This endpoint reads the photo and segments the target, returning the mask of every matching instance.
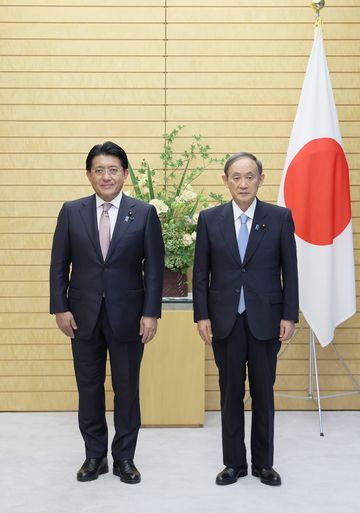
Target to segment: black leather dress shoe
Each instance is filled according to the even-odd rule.
[[[95,480],[97,479],[99,475],[104,474],[108,472],[108,465],[107,456],[102,458],[87,458],[80,469],[77,474],[77,480],[83,482]]]
[[[135,466],[132,460],[115,460],[113,467],[113,474],[119,477],[122,482],[129,484],[135,484],[141,482],[141,475]]]
[[[281,484],[281,478],[279,474],[272,468],[268,469],[264,468],[260,468],[253,464],[252,465],[252,475],[256,477],[260,478],[261,482],[264,484],[272,486],[280,486]]]
[[[244,477],[246,476],[248,472],[247,470],[247,466],[243,466],[235,468],[230,467],[226,467],[217,475],[216,480],[216,484],[219,485],[228,485],[237,482],[238,478]]]

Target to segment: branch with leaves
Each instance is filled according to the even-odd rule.
[[[136,172],[129,163],[129,173],[135,197],[154,205],[161,221],[165,246],[165,268],[183,273],[192,266],[194,253],[198,212],[212,203],[218,204],[224,202],[222,195],[202,190],[196,192],[193,188],[194,181],[214,164],[223,167],[228,155],[221,158],[211,157],[211,149],[208,144],[204,144],[201,135],[194,135],[189,147],[176,156],[174,146],[178,139],[179,134],[185,126],[179,125],[168,134],[164,134],[164,149],[160,156],[164,168],[159,172],[152,168],[145,158]],[[162,181],[158,176],[162,174]]]

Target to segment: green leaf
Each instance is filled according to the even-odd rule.
[[[196,211],[200,200],[200,197],[199,194],[196,200],[192,210],[190,212],[189,216],[191,219],[194,215]]]
[[[186,163],[185,167],[179,182],[178,186],[176,190],[175,197],[180,195],[184,181],[188,168],[190,162],[190,158],[189,158]]]
[[[154,190],[153,186],[152,175],[149,164],[147,166],[147,175],[149,192],[149,196],[150,200],[155,198]]]
[[[133,185],[136,196],[137,197],[141,197],[142,195],[140,188],[138,185],[138,181],[136,177],[133,169],[129,161],[128,164],[128,168],[132,184]]]

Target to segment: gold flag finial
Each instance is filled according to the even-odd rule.
[[[311,6],[316,12],[315,28],[321,26],[322,21],[320,15],[320,11],[325,5],[325,0],[314,0],[311,2]]]

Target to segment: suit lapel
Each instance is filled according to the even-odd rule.
[[[236,235],[232,202],[228,202],[224,207],[221,214],[219,226],[220,231],[220,235],[224,240],[227,248],[240,267],[241,263],[240,256],[237,242]]]
[[[247,246],[244,258],[244,266],[250,260],[265,233],[264,226],[265,228],[265,222],[266,214],[263,203],[257,199],[257,204],[255,210],[254,216]]]
[[[102,255],[99,240],[98,226],[96,212],[96,199],[95,194],[84,199],[80,208],[80,215],[82,219],[89,237],[100,259],[102,259]]]
[[[120,239],[126,232],[133,221],[134,217],[134,211],[135,203],[132,198],[123,194],[121,200],[116,222],[115,225],[108,252],[106,257],[106,261],[110,258]]]

